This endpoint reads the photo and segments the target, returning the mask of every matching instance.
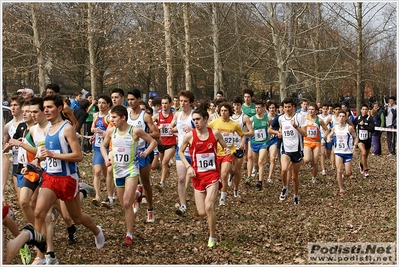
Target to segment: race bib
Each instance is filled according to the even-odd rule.
[[[359,140],[367,140],[368,138],[368,131],[363,129],[360,129],[359,132]]]
[[[212,170],[216,170],[216,166],[215,155],[212,153],[207,153],[205,154],[197,154],[196,158],[197,160],[197,172],[204,172]]]
[[[49,173],[58,173],[62,172],[62,168],[61,161],[60,159],[51,158],[47,157],[46,160],[47,169],[45,170]],[[60,150],[50,150],[51,152],[56,153],[60,153]]]
[[[169,137],[174,135],[169,134],[168,132],[170,128],[170,124],[162,124],[163,127],[160,130],[160,136]]]
[[[317,136],[317,127],[315,126],[307,126],[307,137],[312,138],[316,138]]]
[[[295,136],[295,134],[294,130],[291,128],[287,129],[284,129],[283,132],[283,136],[286,137],[291,137]]]
[[[227,147],[231,147],[232,146],[234,141],[233,134],[231,133],[222,133],[223,138],[227,146]]]
[[[234,143],[237,148],[238,148],[239,145],[241,141],[241,137],[236,133],[234,133],[233,136]]]
[[[254,131],[255,137],[255,141],[258,142],[266,140],[266,129],[258,129]]]
[[[103,143],[104,139],[103,133],[96,133],[95,140],[95,144],[94,142],[95,147],[101,147],[102,143]]]
[[[348,146],[347,145],[346,138],[337,137],[337,148],[341,150],[346,150]]]
[[[129,164],[130,160],[130,152],[128,149],[118,148],[119,149],[114,149],[114,162],[118,165],[126,166]]]

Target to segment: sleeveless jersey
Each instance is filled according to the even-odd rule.
[[[268,116],[266,115],[261,119],[259,119],[255,114],[252,118],[252,124],[254,131],[254,136],[251,137],[251,143],[256,144],[263,144],[268,142]]]
[[[71,162],[63,161],[59,159],[50,158],[46,157],[46,164],[45,171],[49,174],[55,176],[69,176],[77,180],[79,179],[77,172],[77,162]],[[55,153],[67,154],[72,152],[71,148],[65,138],[63,130],[68,123],[67,121],[64,121],[60,128],[52,135],[48,132],[45,138],[45,148]]]
[[[178,146],[181,146],[183,139],[186,134],[186,133],[184,130],[185,127],[188,126],[192,128],[195,128],[194,124],[192,120],[192,116],[191,116],[193,111],[191,110],[190,116],[188,116],[185,120],[181,120],[182,111],[179,111],[178,116],[176,122],[176,126],[178,133]],[[188,148],[184,151],[184,155],[189,157],[190,153],[189,148]]]
[[[101,130],[105,131],[107,128],[109,124],[107,121],[109,117],[108,113],[107,115],[101,116],[102,117],[98,116],[94,122],[95,128],[99,128]],[[94,136],[93,148],[97,150],[100,150],[100,148],[104,139],[103,133],[95,133]]]
[[[291,125],[291,121],[294,117],[296,125],[303,126],[304,124],[304,117],[298,113],[295,113],[293,117],[291,118],[287,118],[285,114],[281,115],[279,118],[279,123],[281,127],[282,131],[282,140],[281,151],[290,152],[303,152],[302,135]]]
[[[352,135],[349,133],[349,125],[350,124],[346,123],[344,129],[340,130],[338,125],[334,126],[334,133],[336,137],[336,142],[334,145],[334,153],[339,154],[353,154],[352,148],[353,144],[353,139]]]
[[[168,132],[170,128],[170,123],[172,122],[173,118],[173,114],[171,111],[167,117],[164,117],[164,116],[161,110],[159,113],[159,125],[162,125],[162,128],[160,129],[160,133],[162,144],[167,146],[176,144],[176,137],[172,134],[168,134]]]
[[[321,142],[320,125],[319,118],[317,115],[315,122],[312,122],[309,114],[305,118],[305,128],[307,135],[308,136],[304,137],[304,142],[307,143]]]
[[[138,151],[137,146],[138,142],[135,142],[132,136],[133,132],[133,126],[130,127],[127,133],[123,135],[119,135],[117,128],[115,128],[112,137],[112,141],[113,147],[112,151],[113,163],[113,170],[114,178],[120,178],[133,177],[139,175],[138,155]]]
[[[246,127],[243,120],[245,114],[243,113],[241,113],[240,116],[234,119],[232,115],[230,118],[230,119],[238,124],[239,124],[240,128],[244,131]],[[237,150],[241,141],[241,138],[239,134],[235,132],[233,135],[234,143],[236,150]]]
[[[18,127],[14,126],[14,120],[13,118],[10,122],[8,130],[8,132],[10,139],[13,139],[15,133],[16,133],[17,128]],[[13,164],[18,164],[18,147],[14,146],[11,149],[13,156]],[[20,121],[23,122],[24,120]]]
[[[271,125],[272,129],[278,131],[279,129],[280,128],[278,119],[280,115],[276,113],[273,119],[272,118],[271,122],[269,118],[269,129]],[[276,139],[278,139],[278,136],[275,134],[271,134],[269,137],[269,141]]]
[[[24,149],[20,146],[18,150],[18,163],[24,165],[22,166],[26,166],[28,162],[34,161],[35,155],[31,153]],[[32,137],[30,133],[30,131],[26,130],[24,131],[24,135],[22,139],[22,142],[26,144],[34,147],[35,145],[32,139]]]
[[[33,138],[34,143],[38,150],[39,151],[38,154],[40,157],[40,147],[44,145],[45,143],[45,138],[46,134],[43,133],[38,131],[39,124],[33,125],[30,129],[31,132],[34,133]],[[45,168],[46,162],[41,160],[40,165],[43,168]],[[49,123],[48,121],[45,132],[47,133],[49,128],[51,125],[50,121]]]
[[[149,128],[147,124],[145,123],[144,116],[147,113],[143,110],[141,110],[141,111],[137,118],[135,119],[134,120],[131,116],[131,112],[129,112],[127,123],[135,127],[143,129],[146,133],[149,133]],[[137,145],[137,148],[146,148],[148,145],[144,140],[140,138]]]
[[[256,107],[254,103],[251,104],[251,106],[247,106],[244,104],[246,103],[242,104],[242,109],[243,113],[247,115],[247,116],[251,118],[252,117],[256,114],[256,110],[255,106]]]
[[[316,115],[320,118],[318,119],[324,120],[322,121],[326,122],[328,118],[332,116],[331,114],[326,114],[328,115],[324,116],[321,114]],[[324,134],[324,131],[322,127],[320,127],[320,134],[322,138]],[[327,125],[326,123],[326,127],[329,129],[331,128],[332,124],[332,122],[331,122]]]
[[[192,160],[192,166],[196,174],[195,179],[202,179],[205,177],[208,179],[220,179],[219,167],[216,160],[217,158],[217,141],[213,133],[212,129],[208,127],[209,136],[206,140],[202,140],[198,137],[196,129],[192,130],[193,136],[192,144],[189,147],[190,153]]]
[[[227,146],[231,151],[232,154],[236,152],[236,147],[234,141],[234,133],[236,133],[240,136],[244,135],[242,129],[239,124],[229,119],[229,121],[228,122],[224,122],[221,118],[217,118],[209,123],[209,127],[217,130],[221,133],[224,140]],[[217,155],[220,156],[224,156],[226,155],[224,151],[224,150],[220,144],[218,144]],[[238,145],[241,141],[241,137],[238,143]]]

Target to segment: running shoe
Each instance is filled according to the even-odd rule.
[[[228,182],[228,186],[232,186],[233,181],[233,177],[230,173],[229,175]]]
[[[322,175],[325,176],[326,176],[326,171],[324,170],[322,170]]]
[[[300,204],[299,199],[299,197],[298,196],[294,196],[293,201],[294,199],[294,205],[299,205]]]
[[[105,239],[101,226],[97,226],[97,227],[100,231],[98,235],[96,236],[95,237],[95,243],[97,248],[99,249],[103,248],[105,240]]]
[[[225,206],[225,199],[223,199],[221,198],[219,202],[219,206]]]
[[[31,265],[46,265],[46,259],[44,258],[36,257],[32,263]]]
[[[272,183],[273,182],[272,178],[269,177],[267,180],[268,183]]]
[[[187,215],[187,210],[180,206],[176,208],[175,213],[180,216],[186,217]]]
[[[58,259],[55,256],[54,258],[50,256],[52,255],[47,254],[45,256],[46,265],[58,265],[59,263]]]
[[[364,170],[364,175],[365,177],[369,177],[369,173],[368,170]]]
[[[95,196],[95,192],[96,194],[94,187],[91,186],[85,183],[81,182],[79,183],[80,191],[86,196],[84,197],[90,196],[88,197],[92,197],[94,198]],[[86,193],[86,194],[84,193],[85,191]]]
[[[151,211],[147,211],[147,221],[148,223],[152,223],[156,221],[155,220],[154,211],[153,210]]]
[[[133,244],[133,243],[132,239],[128,236],[127,237],[126,235],[125,240],[122,244],[124,246],[132,246]]]
[[[256,187],[259,189],[257,190],[262,190],[262,181],[258,181],[256,185]]]
[[[99,207],[101,205],[100,200],[99,198],[93,198],[91,202],[92,204]]]
[[[76,227],[77,226],[73,225],[69,228],[67,228],[68,232],[68,245],[71,245],[76,244]]]
[[[362,163],[359,162],[358,166],[359,166],[360,173],[363,174],[364,174],[363,166]]]
[[[252,177],[251,176],[247,176],[246,180],[246,184],[250,184],[251,180],[252,182]]]
[[[234,190],[234,197],[238,197],[239,195],[239,190]]]
[[[163,191],[164,187],[164,183],[160,182],[154,186],[161,192]]]
[[[45,236],[41,235],[38,231],[35,230],[34,226],[30,223],[29,223],[21,230],[29,231],[32,235],[33,238],[29,241],[28,240],[27,244],[31,244],[35,246],[43,253],[47,252],[46,251],[46,240]]]
[[[136,198],[135,202],[133,204],[133,209],[134,213],[137,213],[139,209],[140,203],[142,202],[143,196],[143,187],[140,185],[138,185],[136,189],[136,191],[139,196],[137,197]]]
[[[281,201],[285,200],[287,194],[288,188],[283,187],[283,189],[282,190],[279,198]]]
[[[254,166],[252,169],[252,171],[251,176],[254,177],[255,177],[257,172]]]
[[[113,207],[113,203],[111,201],[109,197],[107,197],[106,200],[101,202],[101,207],[106,207],[104,208],[111,209]]]
[[[140,203],[136,201],[133,203],[133,209],[135,215],[139,210]]]
[[[315,177],[312,177],[312,182],[314,185],[317,181]]]
[[[10,207],[8,210],[8,214],[7,215],[12,218],[17,225],[18,225],[18,223],[14,214],[12,210],[11,209]]]
[[[26,265],[30,264],[31,258],[31,253],[28,245],[26,244],[24,244],[24,245],[19,251],[21,258],[23,264]]]
[[[268,163],[264,166],[266,166],[266,168],[270,168],[270,163]]]
[[[208,247],[211,248],[215,247],[216,246],[216,242],[212,240],[209,240],[208,243]]]

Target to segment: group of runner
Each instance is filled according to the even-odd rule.
[[[142,101],[140,89],[133,89],[127,92],[128,107],[123,106],[125,94],[121,88],[115,88],[110,95],[103,94],[98,96],[98,113],[94,113],[91,131],[93,136],[87,136],[93,145],[93,205],[112,208],[116,196],[125,214],[126,234],[121,245],[132,246],[135,217],[144,196],[147,202],[147,223],[155,222],[150,171],[157,167],[158,155],[162,167],[160,181],[156,186],[161,192],[165,188],[172,158],[176,159],[177,185],[179,203],[175,211],[178,216],[187,216],[186,194],[190,177],[194,190],[197,213],[208,218],[209,234],[208,247],[214,247],[216,243],[216,218],[214,206],[220,190],[219,206],[226,205],[229,185],[233,187],[233,196],[238,198],[244,162],[247,170],[245,182],[250,185],[253,179],[257,179],[256,188],[262,191],[263,181],[267,174],[267,182],[273,182],[276,163],[280,160],[282,185],[279,201],[286,200],[290,179],[293,183],[293,203],[299,206],[299,171],[304,162],[312,165],[312,183],[317,183],[319,157],[323,175],[327,174],[326,159],[331,158],[331,170],[336,169],[337,181],[340,195],[344,195],[343,180],[352,174],[352,158],[357,145],[362,153],[360,169],[365,176],[369,176],[367,161],[375,126],[367,105],[362,106],[361,114],[352,121],[339,104],[317,106],[303,98],[299,110],[292,98],[285,98],[280,105],[272,101],[253,101],[254,91],[246,89],[230,103],[218,92],[216,100],[211,102],[203,101],[194,106],[194,95],[191,91],[183,90],[173,99],[168,95],[153,100],[153,109]],[[52,241],[53,236],[51,219],[52,209],[57,209],[67,225],[69,244],[76,243],[76,224],[82,224],[93,232],[98,250],[104,246],[104,235],[100,226],[96,226],[90,216],[81,212],[81,199],[88,196],[89,186],[79,182],[78,164],[82,159],[82,153],[73,124],[73,119],[59,94],[59,87],[51,84],[46,89],[47,96],[33,98],[25,102],[17,96],[11,97],[11,111],[14,117],[5,127],[4,151],[11,149],[14,157],[13,167],[14,183],[25,219],[30,223],[26,228],[30,235],[30,242],[40,246],[33,264],[58,264]],[[101,202],[101,176],[105,177],[107,197]],[[10,249],[8,261],[15,256],[15,249]],[[46,251],[42,249],[45,235],[47,244]],[[5,217],[3,200],[3,223]]]

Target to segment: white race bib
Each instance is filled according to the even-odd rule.
[[[95,147],[101,147],[102,143],[103,143],[104,139],[103,133],[96,133],[95,140],[95,144],[94,142]]]
[[[231,147],[232,146],[234,141],[233,136],[233,134],[231,133],[222,133],[223,138],[227,146],[227,147]]]
[[[207,153],[205,154],[198,154],[196,155],[197,163],[197,172],[204,172],[212,170],[216,170],[216,166],[215,155],[212,153]]]
[[[163,127],[160,130],[160,136],[169,137],[173,136],[173,135],[168,133],[168,132],[170,128],[170,124],[162,124]]]
[[[368,138],[368,131],[363,129],[359,129],[359,140],[367,140]]]
[[[259,129],[255,130],[254,135],[255,133],[255,141],[258,142],[266,140],[266,129]]]
[[[45,170],[49,173],[58,173],[62,172],[62,168],[61,161],[60,159],[56,159],[47,157],[46,160],[47,169]],[[56,153],[60,153],[60,150],[50,150],[51,152]]]
[[[128,166],[130,161],[130,151],[126,149],[125,149],[122,151],[118,151],[118,149],[114,149],[113,147],[114,155],[114,161],[117,165],[122,166]],[[120,150],[122,150],[121,148]]]
[[[316,138],[317,136],[317,127],[315,126],[307,126],[307,137],[312,138]]]

